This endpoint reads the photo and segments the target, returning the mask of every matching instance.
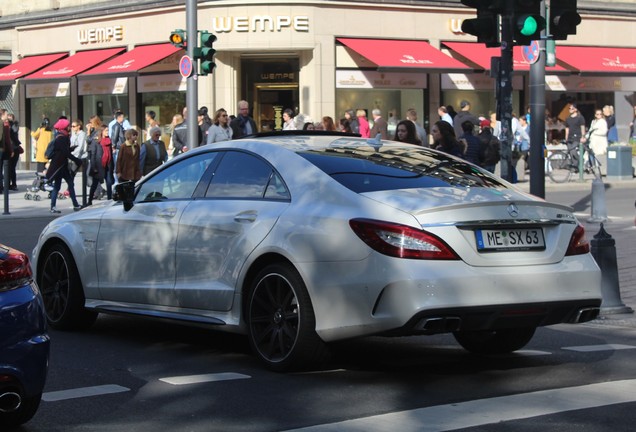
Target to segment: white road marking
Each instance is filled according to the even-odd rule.
[[[292,430],[306,432],[382,432],[390,430],[405,432],[440,432],[485,425],[570,411],[631,402],[636,402],[636,380],[625,380],[520,394],[410,410],[327,424]]]
[[[42,400],[47,402],[51,402],[78,398],[126,392],[131,390],[128,388],[117,385],[102,385],[100,386],[96,386],[64,390],[43,393]]]
[[[548,355],[552,355],[552,353],[551,352],[536,350],[519,350],[512,353],[510,354],[515,354],[527,356],[537,356]]]
[[[604,344],[600,345],[594,345],[580,346],[564,347],[561,349],[579,352],[587,352],[608,351],[619,350],[632,349],[636,349],[636,346],[625,345],[619,344]]]
[[[227,372],[229,373],[203,374],[199,375],[183,376],[160,378],[159,380],[166,383],[174,385],[183,385],[210,382],[252,378],[250,377],[252,376],[236,373]]]

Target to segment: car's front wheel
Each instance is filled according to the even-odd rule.
[[[535,326],[526,328],[516,328],[480,331],[460,331],[454,333],[454,337],[461,346],[472,353],[481,354],[498,354],[509,353],[523,348],[532,338],[536,330]]]
[[[271,369],[277,371],[287,371],[305,368],[325,359],[327,355],[326,347],[315,331],[315,316],[309,295],[302,279],[296,270],[288,264],[279,263],[267,266],[256,276],[249,292],[246,310],[250,344],[257,356]]]
[[[75,262],[69,250],[63,244],[55,244],[48,249],[40,259],[41,265],[37,282],[41,291],[48,321],[52,327],[63,330],[79,330],[87,328],[94,323],[97,317],[97,313],[84,308],[85,299],[81,282]]]

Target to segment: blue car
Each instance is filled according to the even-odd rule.
[[[0,244],[0,431],[10,430],[30,420],[36,412],[40,403],[47,374],[50,345],[42,298],[37,285],[32,277],[32,272],[28,257],[24,253]]]

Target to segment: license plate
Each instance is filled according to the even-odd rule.
[[[526,228],[522,229],[516,228],[511,229],[483,230],[476,230],[475,232],[478,251],[486,252],[493,251],[514,251],[545,250],[545,242],[542,228]]]

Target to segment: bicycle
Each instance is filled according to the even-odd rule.
[[[578,162],[573,159],[569,150],[555,150],[548,158],[548,162],[547,166],[548,174],[551,180],[556,183],[563,183],[567,182],[571,179],[572,175],[578,173],[579,167]],[[587,152],[583,169],[586,174],[593,174],[596,179],[601,179],[601,164],[588,144],[583,143],[584,154],[579,157],[584,157]]]

